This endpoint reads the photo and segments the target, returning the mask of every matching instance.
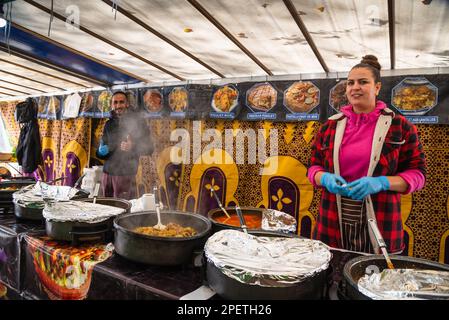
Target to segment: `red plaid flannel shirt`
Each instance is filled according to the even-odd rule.
[[[374,171],[373,176],[393,176],[407,169],[418,169],[426,176],[426,164],[422,146],[418,138],[416,127],[400,115],[395,115],[386,137],[382,150],[380,159]],[[400,193],[392,191],[384,191],[371,196],[379,228],[390,252],[396,252],[404,249],[403,236],[403,228],[400,209]],[[313,237],[333,247],[342,247],[339,227],[336,195],[322,188],[322,195],[319,213],[314,231]],[[329,120],[321,126],[313,144],[310,165],[320,165],[328,172],[334,173],[333,155],[335,134],[337,122],[345,117],[343,114],[339,120]],[[383,114],[389,114],[384,109]]]

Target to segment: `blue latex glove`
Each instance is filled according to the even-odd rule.
[[[100,145],[98,149],[98,154],[101,156],[105,156],[109,153],[109,149],[107,145],[104,144],[102,140],[100,141]]]
[[[354,181],[348,184],[347,187],[350,190],[348,194],[349,197],[355,200],[362,200],[368,195],[377,193],[381,191],[385,191],[390,188],[390,184],[388,179],[384,176],[377,177],[364,177]]]
[[[347,183],[342,177],[331,173],[326,172],[321,176],[320,180],[320,184],[324,187],[330,192],[335,194],[346,195],[347,193],[347,188],[342,186],[342,185],[346,185]]]

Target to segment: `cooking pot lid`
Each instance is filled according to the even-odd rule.
[[[43,209],[44,207],[44,202],[43,198],[56,201],[66,201],[76,196],[79,191],[78,189],[68,186],[55,186],[40,182],[38,182],[35,184],[24,187],[17,192],[13,193],[13,201],[17,204],[26,207],[38,208]]]
[[[69,201],[65,202],[58,202],[46,204],[43,213],[43,217],[50,221],[65,222],[71,221],[76,222],[94,223],[101,222],[125,212],[125,209],[115,207],[111,206],[78,201]]]
[[[358,290],[365,295],[373,299],[391,300],[406,299],[449,299],[449,271],[406,269],[385,269],[381,272],[363,276],[358,280]]]
[[[226,275],[242,283],[270,287],[283,287],[290,286],[316,274],[321,271],[327,269],[332,256],[330,251],[326,245],[320,241],[300,238],[268,237],[259,237],[234,230],[224,230],[216,233],[207,240],[204,251],[206,258]]]

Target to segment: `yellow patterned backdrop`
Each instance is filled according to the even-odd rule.
[[[91,140],[90,136],[92,119],[84,118],[76,118],[78,119],[58,120],[51,120],[39,119],[38,121],[41,138],[42,148],[42,165],[37,169],[39,177],[45,181],[49,181],[63,176],[66,178],[61,183],[67,185],[72,185],[82,173],[83,169],[88,166]],[[14,102],[0,103],[0,113],[5,121],[6,127],[11,136],[13,141],[17,144],[20,131],[19,125],[14,121],[14,111],[17,101]]]
[[[228,206],[238,204],[245,207],[271,207],[292,214],[298,221],[298,234],[310,236],[318,211],[320,190],[313,188],[306,178],[306,170],[311,150],[312,140],[320,124],[315,122],[282,123],[202,120],[200,125],[194,126],[192,120],[148,120],[156,151],[151,156],[141,157],[139,170],[136,178],[140,194],[151,192],[154,185],[160,186],[163,202],[172,209],[191,211],[206,215],[209,210],[216,207],[215,200],[211,197],[210,188],[214,188],[223,203]],[[407,245],[406,254],[449,264],[449,125],[417,125],[428,163],[427,186],[421,191],[402,197],[402,212]],[[105,120],[80,119],[60,121],[39,120],[44,147],[53,151],[54,159],[45,157],[44,164],[53,168],[55,177],[67,170],[77,171],[92,161]],[[267,133],[274,128],[278,133],[278,155],[276,159],[267,157],[263,163],[236,163],[237,158],[248,154],[248,144],[241,148],[237,146],[236,137],[239,130],[260,130],[266,150],[270,147]],[[202,141],[199,145],[202,162],[195,155],[193,148],[189,148],[190,163],[182,165],[170,162],[170,154],[179,152],[169,138],[174,129],[182,129],[189,135],[200,134],[211,128],[213,134],[209,140]],[[19,132],[13,120],[13,103],[2,103],[0,111],[12,136],[17,137]],[[211,144],[212,139],[224,140],[227,132],[231,139],[232,151]],[[267,163],[275,160],[278,166],[277,172],[268,172]],[[212,162],[216,157],[229,161],[224,165]],[[73,161],[69,154],[77,154],[77,161]],[[261,171],[269,174],[260,175]]]
[[[212,121],[202,121],[201,130],[210,129],[217,129],[223,137],[225,129],[244,130],[249,128],[267,130],[271,128],[279,130],[279,153],[278,172],[273,175],[259,175],[262,164],[237,164],[238,177],[231,180],[239,182],[234,194],[228,194],[220,199],[228,206],[237,203],[241,206],[280,208],[290,214],[293,207],[294,215],[298,222],[298,234],[310,236],[317,215],[321,191],[312,187],[306,177],[306,169],[310,155],[312,140],[320,125],[316,122],[284,123],[248,122],[233,121],[228,122]],[[449,125],[417,125],[427,159],[428,169],[426,186],[423,190],[402,197],[402,210],[407,246],[404,254],[449,264]],[[190,164],[184,166],[178,207],[184,210],[194,211],[203,214],[207,211],[204,206],[214,207],[213,202],[198,203],[202,196],[199,191],[201,187],[205,188],[208,182],[207,177],[201,186],[201,175],[219,176],[218,172],[210,173],[208,169],[217,167],[214,163],[209,166]],[[224,171],[223,177],[232,178],[232,173]],[[191,124],[182,126],[193,134]],[[232,193],[231,183],[224,186]],[[204,148],[209,142],[204,142],[200,145]],[[246,152],[249,150],[237,150],[237,152]],[[289,186],[281,189],[280,185]],[[275,178],[278,184],[272,182]]]
[[[0,102],[0,114],[2,117],[4,121],[6,129],[10,135],[11,140],[14,145],[17,145],[20,132],[19,124],[15,122],[14,118],[14,114],[15,106],[17,103],[17,101],[13,102]]]

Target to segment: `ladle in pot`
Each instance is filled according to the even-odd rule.
[[[223,206],[221,202],[218,197],[218,196],[213,188],[211,186],[210,190],[211,192],[214,196],[220,209],[224,212],[228,219],[230,218],[230,216],[226,210]]]
[[[370,227],[379,247],[380,248],[385,259],[388,267],[390,269],[394,269],[394,266],[392,262],[386,249],[386,244],[378,228],[376,221],[373,219],[368,219],[368,224]]]
[[[236,206],[235,209],[240,221],[241,227],[246,234],[248,234],[247,228],[243,214],[239,206]]]
[[[81,183],[83,178],[85,177],[86,173],[85,173],[79,177],[75,183],[73,187],[74,189],[75,187],[75,189],[79,187]]]
[[[161,223],[160,210],[159,196],[158,192],[158,188],[155,186],[153,189],[155,200],[155,207],[157,215],[157,220],[158,220],[157,224],[152,227],[156,229],[163,230],[167,228],[167,227]]]
[[[99,192],[100,184],[101,183],[96,183],[94,190],[93,197],[93,204],[96,204],[96,200]]]

